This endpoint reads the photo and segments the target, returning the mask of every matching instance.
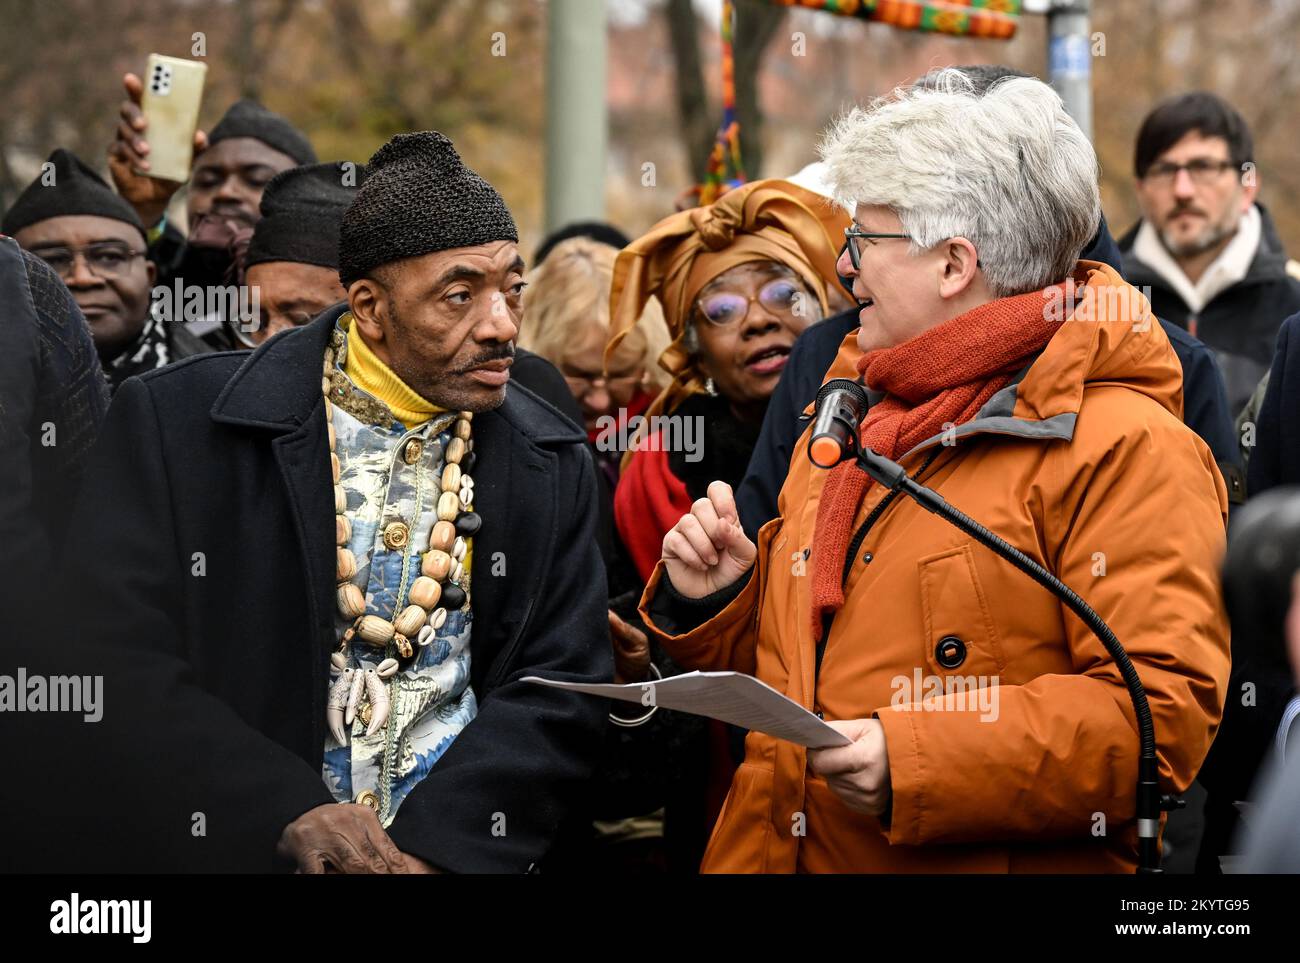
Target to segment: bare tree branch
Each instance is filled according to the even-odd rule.
[[[697,182],[703,180],[707,167],[707,163],[717,126],[717,117],[710,108],[705,85],[698,42],[699,23],[690,0],[668,0],[664,10],[668,25],[672,54],[675,65],[675,85],[681,135],[686,146],[692,175]]]
[[[761,132],[763,120],[758,95],[758,78],[765,50],[784,22],[786,13],[784,9],[754,0],[737,0],[734,52],[735,59],[736,110],[740,126],[741,155],[748,177],[760,178],[762,169],[762,149]]]

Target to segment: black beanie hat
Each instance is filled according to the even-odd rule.
[[[620,250],[630,245],[632,241],[621,230],[609,223],[600,221],[581,221],[571,223],[554,231],[545,237],[535,252],[533,266],[539,266],[558,244],[577,237],[584,237]]]
[[[59,148],[50,155],[47,162],[53,164],[53,183],[44,184],[44,171],[22,192],[0,222],[0,233],[12,235],[22,228],[53,217],[87,215],[104,217],[125,222],[139,230],[143,238],[147,236],[142,222],[130,204],[114,192],[98,174],[69,151]]]
[[[286,119],[252,100],[242,99],[233,104],[208,135],[209,145],[230,138],[246,137],[258,140],[270,147],[291,157],[300,165],[317,163],[317,155],[306,137]]]
[[[437,131],[397,135],[375,153],[367,164],[367,179],[343,218],[339,252],[340,278],[345,288],[379,265],[435,252],[506,240],[518,242],[517,226],[499,193],[481,177],[464,165],[450,140]]]
[[[364,165],[340,162],[330,162],[293,168],[276,174],[265,187],[260,204],[262,218],[256,224],[247,253],[246,266],[269,261],[287,261],[337,269],[340,229],[343,215],[354,199],[366,172]]]

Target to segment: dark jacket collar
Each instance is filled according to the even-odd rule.
[[[341,303],[325,311],[310,323],[275,336],[252,352],[223,389],[213,406],[211,414],[214,420],[222,423],[282,431],[291,430],[304,424],[322,397],[321,385],[325,349],[338,317],[347,309],[346,303]]]
[[[219,423],[278,431],[291,431],[305,424],[322,398],[321,383],[325,350],[338,318],[349,308],[343,301],[327,310],[307,324],[275,336],[251,353],[220,393],[211,411],[212,418]],[[492,413],[539,446],[585,442],[586,436],[548,404],[527,389],[512,381],[504,403]]]
[[[1103,262],[1117,271],[1122,273],[1123,267],[1123,257],[1110,231],[1103,213],[1100,219],[1098,228],[1093,238],[1079,256],[1079,260],[1090,260]]]
[[[1260,243],[1246,275],[1233,287],[1280,280],[1288,276],[1286,268],[1288,258],[1273,220],[1264,205],[1256,202],[1261,218],[1261,234]],[[1141,218],[1119,240],[1118,244],[1124,257],[1124,278],[1136,287],[1147,286],[1169,289],[1168,283],[1152,268],[1134,255],[1133,250],[1137,234],[1143,222]]]

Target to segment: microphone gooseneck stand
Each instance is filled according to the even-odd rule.
[[[902,466],[868,448],[860,448],[854,431],[844,447],[871,478],[889,490],[903,492],[928,511],[940,516],[1005,559],[1062,600],[1100,640],[1119,668],[1130,695],[1138,722],[1140,746],[1136,800],[1136,817],[1138,833],[1138,874],[1161,874],[1161,855],[1158,837],[1161,812],[1181,808],[1185,801],[1159,791],[1155,732],[1147,696],[1137,671],[1120,642],[1101,617],[1076,593],[1030,557],[950,504],[935,491],[911,478]]]

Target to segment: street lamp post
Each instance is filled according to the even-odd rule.
[[[606,16],[604,0],[550,0],[547,11],[548,31],[547,35],[545,218],[547,232],[575,220],[603,218],[606,145],[607,138],[606,97]]]
[[[1067,110],[1086,136],[1092,137],[1092,107],[1091,74],[1092,44],[1090,22],[1091,0],[1046,0],[1049,41],[1049,80],[1061,97]],[[1027,13],[1037,4],[1025,4]]]

